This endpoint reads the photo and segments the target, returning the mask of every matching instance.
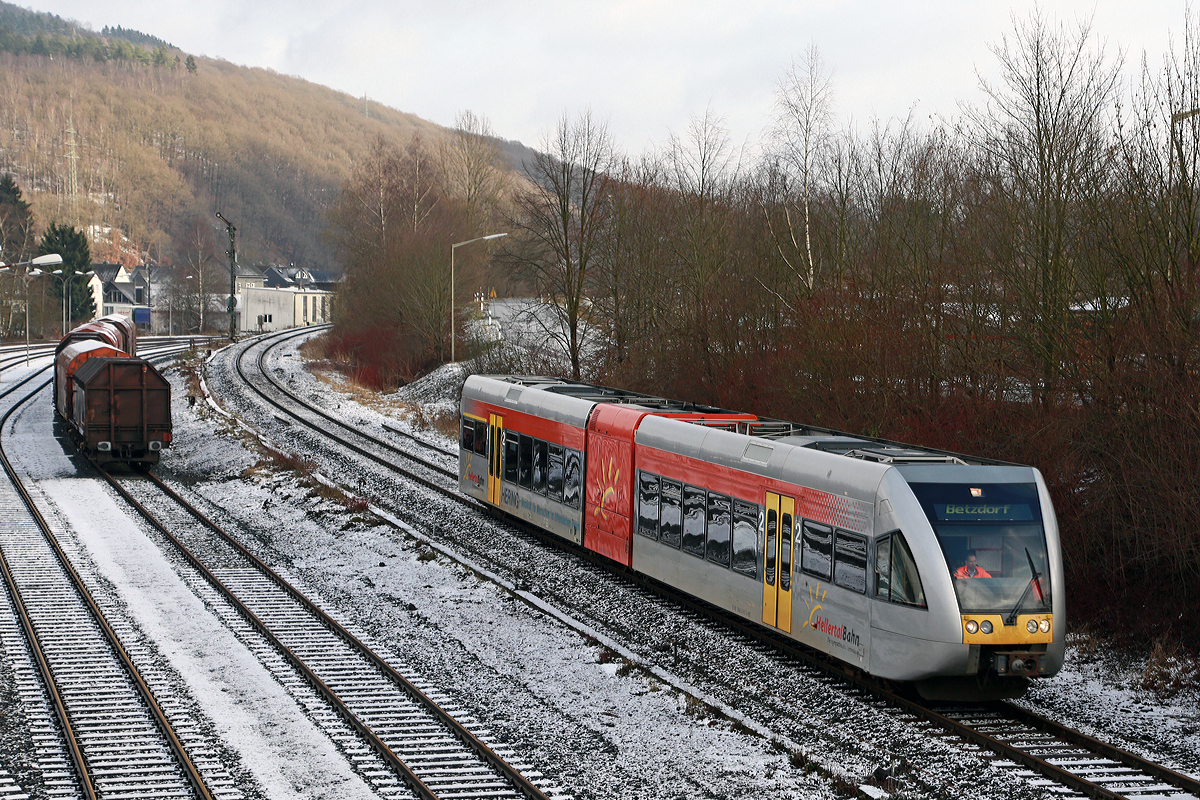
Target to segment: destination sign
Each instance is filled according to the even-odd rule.
[[[1029,504],[997,503],[965,503],[961,504],[934,504],[933,507],[938,521],[953,522],[1023,521],[1033,521],[1033,516]]]

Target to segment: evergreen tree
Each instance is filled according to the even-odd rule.
[[[186,68],[189,73],[195,74],[197,71],[197,65],[195,60],[192,55],[188,55],[185,64]]]
[[[0,180],[0,257],[0,261],[7,263],[16,263],[24,260],[32,239],[32,216],[29,203],[23,200],[21,190],[11,174],[5,174]]]
[[[62,255],[61,275],[55,276],[62,280],[52,281],[54,295],[61,304],[64,288],[69,290],[68,304],[69,314],[68,324],[71,320],[83,318],[92,319],[95,315],[94,300],[87,287],[88,281],[78,276],[90,269],[90,249],[85,234],[69,226],[61,226],[51,222],[38,247],[38,255],[56,253]]]

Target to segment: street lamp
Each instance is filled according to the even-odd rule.
[[[455,362],[455,304],[454,300],[455,294],[455,251],[458,247],[481,241],[491,240],[507,236],[507,233],[498,233],[452,244],[451,274],[450,317],[451,362]]]
[[[81,276],[90,276],[96,274],[91,270],[80,273],[72,273],[68,275],[61,269],[51,271],[51,274],[59,277],[63,298],[63,320],[62,331],[65,336],[69,322],[69,314],[68,285],[75,278]]]
[[[25,311],[26,367],[30,362],[28,287],[31,278],[46,274],[39,267],[59,265],[63,262],[61,254],[46,254],[28,261],[7,265],[0,261],[0,272],[9,272],[18,267],[27,267],[26,271],[20,275],[24,284],[25,294]],[[29,270],[31,266],[39,269]]]
[[[230,290],[227,302],[229,317],[229,337],[231,342],[236,342],[236,229],[234,225],[222,216],[221,212],[216,212],[216,217],[220,219],[226,226],[230,244],[227,254],[229,258],[230,280]]]

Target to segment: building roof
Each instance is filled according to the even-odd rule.
[[[275,265],[268,268],[265,274],[265,285],[270,288],[308,288],[329,291],[334,290],[344,277],[340,271],[328,269],[324,270],[303,268],[303,267]]]

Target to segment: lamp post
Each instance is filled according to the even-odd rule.
[[[30,279],[45,274],[39,267],[61,264],[63,260],[61,254],[46,254],[28,261],[7,265],[0,261],[0,272],[9,272],[18,267],[27,267],[26,271],[20,275],[24,284],[25,296],[25,313],[26,367],[30,364],[28,289]],[[30,271],[29,267],[36,267]]]
[[[227,302],[229,317],[229,337],[231,342],[236,341],[236,241],[236,227],[224,217],[220,212],[216,212],[216,217],[220,219],[226,226],[230,244],[227,253],[229,258],[230,278],[230,290]]]
[[[481,241],[491,240],[507,236],[507,233],[497,233],[468,240],[452,244],[451,274],[450,317],[451,362],[455,362],[455,303],[454,299],[455,295],[455,251],[458,247]]]
[[[60,279],[60,284],[63,297],[63,318],[62,333],[65,336],[69,322],[69,297],[68,288],[75,277],[94,275],[94,271],[90,270],[85,272],[66,274],[62,268],[49,273],[56,276]]]

